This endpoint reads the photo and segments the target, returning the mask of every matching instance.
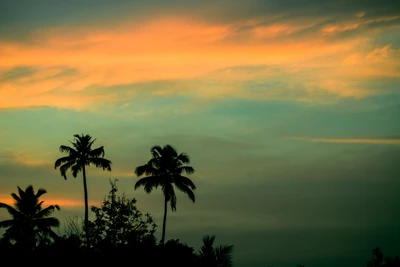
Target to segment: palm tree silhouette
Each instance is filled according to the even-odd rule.
[[[35,193],[32,184],[25,189],[25,191],[18,187],[18,194],[12,193],[11,195],[15,202],[13,207],[5,203],[0,202],[0,208],[5,208],[13,219],[1,221],[0,226],[2,228],[8,228],[3,236],[7,240],[14,240],[19,247],[24,250],[31,250],[35,248],[38,241],[43,240],[49,237],[54,239],[58,236],[52,231],[51,227],[59,227],[59,221],[57,218],[48,216],[56,209],[60,209],[58,205],[51,205],[45,208],[41,208],[44,201],[39,201],[40,196],[48,192],[44,189],[40,189]]]
[[[190,163],[190,159],[188,155],[184,153],[178,154],[176,150],[170,145],[165,145],[164,147],[156,146],[152,147],[151,150],[152,158],[145,164],[137,167],[135,170],[136,175],[140,177],[144,174],[148,176],[147,177],[142,178],[135,183],[135,190],[141,186],[143,186],[146,193],[150,193],[154,188],[161,187],[165,198],[164,205],[164,212],[161,244],[164,244],[165,238],[167,211],[167,203],[170,201],[172,211],[176,211],[176,201],[177,201],[174,189],[174,185],[178,189],[188,195],[191,200],[195,203],[195,196],[192,190],[196,189],[194,183],[188,178],[182,175],[184,173],[191,174],[195,171],[193,167],[185,165]]]
[[[198,255],[203,266],[218,267],[232,267],[233,265],[232,256],[233,246],[226,246],[221,245],[215,248],[214,247],[215,235],[211,236],[207,236],[203,237],[203,245],[200,249]]]
[[[90,135],[83,135],[74,134],[74,142],[69,141],[72,145],[72,147],[61,145],[59,148],[60,152],[69,154],[68,156],[57,159],[55,163],[55,170],[58,166],[62,176],[63,176],[65,180],[67,179],[66,174],[67,170],[71,169],[73,177],[76,178],[78,173],[82,171],[83,177],[84,194],[85,210],[85,217],[84,221],[87,245],[90,248],[89,232],[88,225],[89,227],[88,211],[89,213],[88,202],[88,198],[86,174],[86,166],[94,165],[96,167],[100,167],[104,170],[111,171],[111,161],[104,158],[105,152],[103,146],[93,149],[92,150],[92,146],[96,139],[92,139]]]

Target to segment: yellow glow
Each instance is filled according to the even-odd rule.
[[[61,209],[64,207],[83,207],[85,202],[81,201],[66,199],[44,199],[44,203],[43,201],[42,207],[45,207],[51,205],[59,205]],[[14,200],[10,197],[6,197],[2,196],[4,197],[0,197],[0,202],[13,206],[14,204]],[[93,205],[97,205],[100,203],[96,202],[91,202],[90,201],[89,206]]]

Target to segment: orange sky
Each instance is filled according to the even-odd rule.
[[[389,45],[371,47],[371,37],[377,33],[370,32],[370,36],[363,35],[338,41],[332,41],[332,37],[345,31],[359,29],[365,24],[398,19],[398,17],[383,17],[373,20],[360,20],[364,17],[354,16],[353,21],[333,23],[310,35],[303,36],[295,34],[314,25],[309,22],[272,24],[268,26],[257,26],[256,21],[244,21],[233,24],[213,24],[209,22],[178,17],[153,18],[140,24],[134,24],[127,21],[120,24],[118,28],[107,27],[101,28],[95,26],[43,28],[36,29],[30,38],[36,42],[32,43],[0,41],[0,74],[6,75],[5,81],[0,81],[2,96],[0,100],[0,107],[15,107],[37,105],[48,105],[64,108],[68,107],[77,109],[88,108],[96,102],[106,103],[121,100],[113,94],[112,88],[100,96],[94,91],[82,95],[78,93],[88,87],[96,85],[109,86],[159,80],[214,80],[232,83],[228,86],[219,85],[209,90],[194,88],[173,89],[153,92],[159,95],[193,94],[203,98],[223,97],[227,95],[235,95],[248,98],[260,98],[239,85],[241,81],[251,79],[255,80],[273,78],[278,74],[265,72],[247,73],[214,72],[229,66],[275,65],[284,71],[283,75],[290,77],[293,81],[304,83],[310,101],[319,101],[312,94],[331,94],[341,97],[350,97],[359,98],[378,94],[378,91],[365,88],[358,82],[366,77],[376,76],[395,77],[400,76],[399,67],[400,50]],[[19,66],[34,66],[34,74],[27,76],[7,78],[7,70]],[[248,34],[238,42],[229,40],[237,37],[237,28],[246,26],[253,28]],[[262,97],[269,99],[275,96],[268,94]],[[71,73],[64,72],[71,69]]]
[[[112,172],[89,167],[87,173],[90,205],[100,205],[110,188],[109,180],[117,178],[121,194],[137,199],[140,211],[154,215],[159,226],[163,213],[163,195],[158,189],[150,194],[133,188],[137,179],[133,169],[149,160],[151,146],[171,144],[180,152],[187,152],[196,171],[191,177],[197,186],[195,205],[178,191],[178,212],[168,212],[167,238],[176,238],[193,245],[212,230],[224,242],[235,244],[235,267],[296,266],[297,262],[286,262],[287,254],[302,260],[304,266],[357,266],[360,258],[368,258],[372,247],[383,244],[393,251],[399,251],[399,165],[396,160],[399,154],[400,86],[400,2],[393,0],[333,1],[309,0],[224,0],[220,1],[202,0],[94,1],[54,1],[5,1],[0,10],[0,202],[12,204],[10,193],[29,185],[47,190],[43,205],[58,204],[62,209],[54,216],[84,216],[82,176],[75,178],[68,172],[66,181],[54,167],[55,160],[63,155],[58,149],[60,145],[68,145],[74,134],[89,134],[96,138],[95,147],[104,146],[106,158],[112,161]],[[9,217],[5,209],[1,209],[0,221]]]

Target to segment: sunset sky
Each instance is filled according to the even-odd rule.
[[[142,189],[134,191],[134,184],[138,179],[132,171],[151,157],[151,146],[170,144],[191,157],[191,164],[197,171],[190,177],[197,186],[195,205],[183,193],[178,193],[177,212],[168,214],[166,238],[180,240],[198,248],[204,235],[215,234],[217,244],[234,244],[234,262],[237,267],[255,266],[293,267],[300,263],[308,267],[365,266],[373,248],[380,246],[385,255],[400,255],[400,1],[382,0],[342,1],[294,0],[223,0],[219,1],[177,0],[84,0],[55,0],[21,1],[2,0],[0,4],[0,202],[12,203],[10,193],[32,184],[35,189],[44,188],[49,192],[42,197],[46,204],[59,204],[62,210],[55,213],[64,226],[65,218],[84,215],[82,177],[74,179],[69,172],[66,182],[54,166],[54,161],[62,156],[57,147],[68,144],[75,134],[89,134],[96,138],[95,147],[104,146],[107,159],[112,161],[112,173],[93,168],[88,169],[89,202],[98,206],[110,188],[109,179],[117,178],[120,191],[137,199],[138,209],[153,214],[159,227],[157,238],[161,235],[163,200],[160,190],[148,195]],[[6,211],[0,210],[0,221],[9,217]]]

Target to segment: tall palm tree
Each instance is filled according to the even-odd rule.
[[[44,201],[39,201],[40,197],[47,192],[45,189],[40,189],[35,193],[32,184],[25,189],[25,191],[18,187],[18,194],[12,193],[11,195],[15,202],[13,207],[5,203],[0,202],[0,208],[5,208],[13,219],[5,220],[0,222],[0,227],[4,228],[8,228],[3,236],[7,240],[14,240],[21,249],[26,249],[31,250],[35,248],[39,239],[54,238],[58,236],[52,231],[51,227],[59,227],[59,220],[54,217],[49,217],[50,214],[54,212],[55,209],[59,210],[60,209],[58,205],[51,205],[45,208],[41,207]]]
[[[218,267],[232,267],[233,265],[232,256],[233,246],[221,245],[217,247],[214,247],[215,235],[211,236],[207,236],[203,237],[203,245],[200,249],[198,255],[203,266]]]
[[[67,170],[71,169],[73,177],[76,178],[78,173],[82,172],[83,176],[84,197],[85,207],[85,217],[84,221],[87,245],[90,248],[89,237],[89,231],[88,227],[89,223],[88,214],[89,210],[88,205],[88,198],[86,174],[86,166],[94,165],[96,167],[100,167],[104,170],[111,171],[111,161],[104,158],[105,152],[103,146],[93,149],[92,146],[96,139],[92,139],[90,135],[83,135],[74,134],[74,142],[69,141],[73,147],[61,145],[59,148],[60,152],[69,154],[67,156],[60,158],[55,161],[55,170],[58,166],[62,176],[63,176],[65,180],[67,179],[66,174]]]
[[[139,166],[135,169],[135,172],[138,177],[144,175],[148,176],[137,181],[134,188],[137,189],[141,186],[143,186],[146,193],[151,193],[152,190],[160,186],[164,195],[164,212],[161,244],[164,244],[165,238],[167,211],[167,203],[170,202],[172,211],[176,211],[176,204],[177,200],[175,195],[174,186],[179,190],[187,194],[190,199],[195,203],[195,196],[192,190],[196,189],[194,183],[188,178],[182,175],[184,173],[191,174],[195,171],[193,167],[185,165],[190,163],[190,159],[188,155],[184,153],[178,154],[176,150],[170,145],[165,145],[164,147],[156,146],[152,147],[150,151],[152,155],[152,157],[146,164]]]

